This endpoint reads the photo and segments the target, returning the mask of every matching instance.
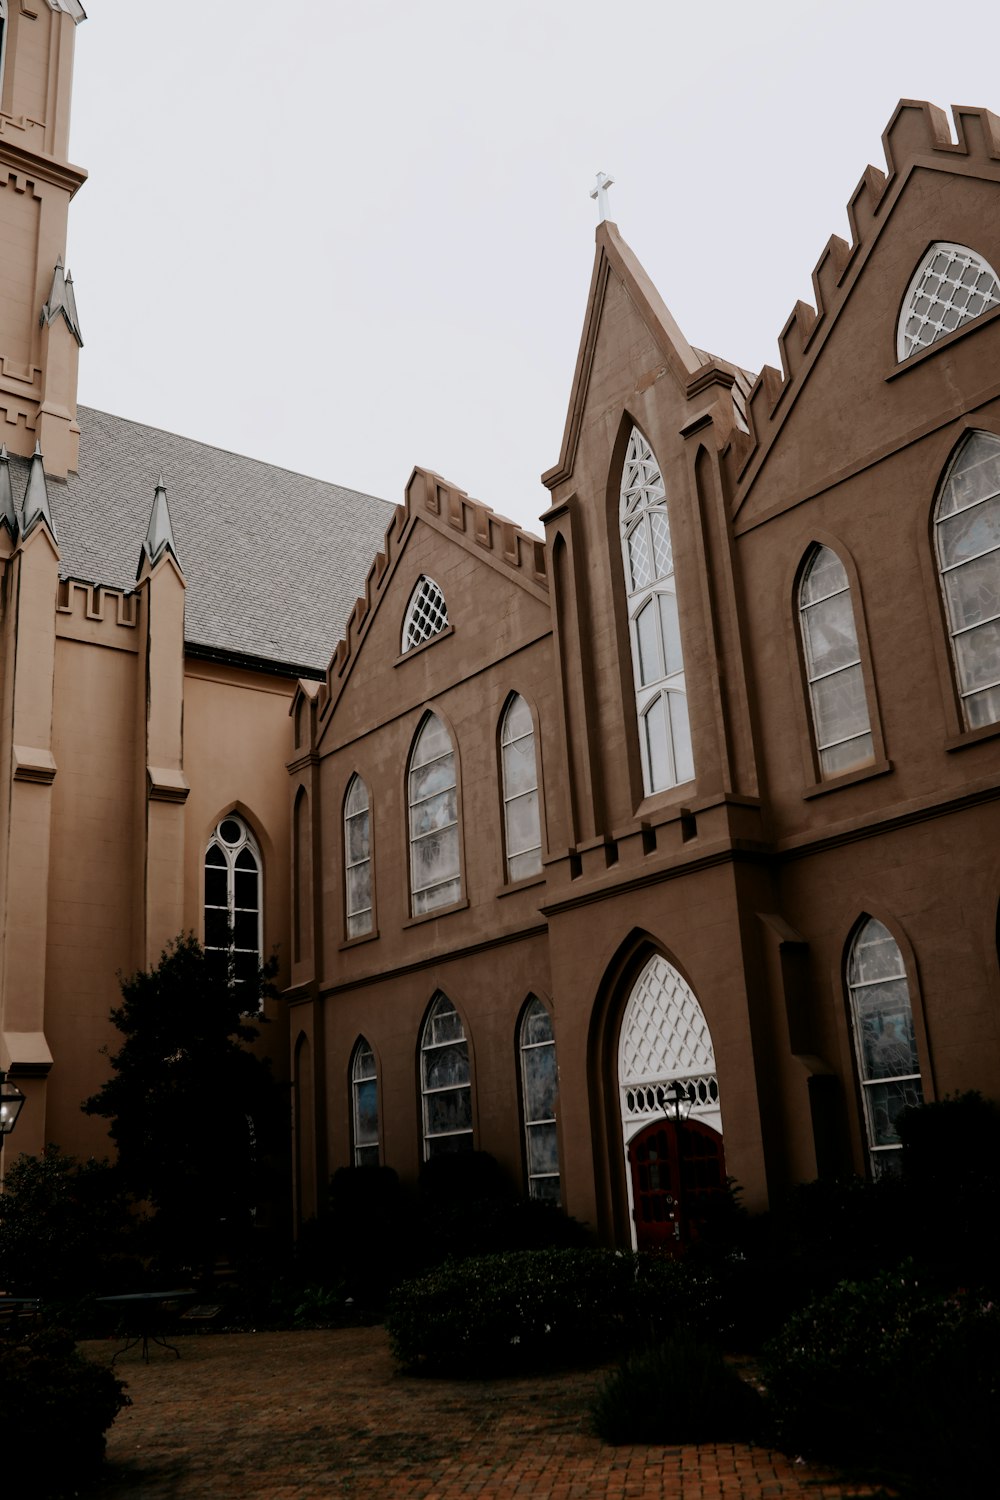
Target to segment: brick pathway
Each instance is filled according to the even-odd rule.
[[[836,1500],[875,1492],[831,1481],[819,1471],[765,1450],[740,1446],[606,1448],[588,1429],[586,1400],[599,1376],[584,1372],[491,1383],[412,1379],[396,1375],[381,1328],[309,1332],[190,1336],[176,1340],[181,1359],[154,1346],[147,1367],[136,1348],[118,1360],[116,1370],[126,1382],[134,1404],[119,1415],[108,1437],[108,1482],[99,1488],[100,1500],[236,1500],[317,1500],[321,1497],[378,1497],[387,1500],[446,1500],[541,1497],[545,1500],[725,1500],[730,1497]],[[88,1356],[109,1362],[114,1342],[84,1344]]]

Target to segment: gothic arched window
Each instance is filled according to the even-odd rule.
[[[512,882],[538,873],[541,869],[541,839],[538,797],[538,775],[533,722],[528,704],[520,695],[514,694],[508,701],[501,723],[501,762],[504,811],[504,835],[507,878]]]
[[[897,1169],[900,1143],[895,1121],[904,1107],[922,1104],[923,1096],[910,997],[903,959],[898,945],[882,922],[870,917],[858,927],[850,947],[847,974],[851,1005],[855,1056],[862,1096],[869,1156],[874,1176]]]
[[[536,997],[532,997],[524,1008],[519,1029],[519,1052],[522,1107],[529,1197],[558,1204],[560,1196],[560,1181],[556,1115],[558,1080],[552,1023],[547,1007]]]
[[[621,481],[619,514],[636,694],[636,705],[645,792],[651,794],[693,778],[694,772],[669,521],[662,475],[652,450],[637,428],[632,428]]]
[[[832,777],[872,763],[874,758],[870,719],[849,581],[842,561],[828,546],[814,547],[800,580],[798,602],[800,629],[809,690],[814,740],[821,776]]]
[[[372,932],[373,915],[369,795],[367,787],[361,776],[354,774],[349,784],[344,804],[345,884],[346,927],[348,940]]]
[[[955,671],[966,729],[1000,721],[1000,440],[987,432],[975,431],[964,440],[949,467],[937,501],[934,518],[937,556]]]
[[[471,1078],[468,1045],[461,1019],[451,1001],[439,990],[434,997],[423,1026],[420,1041],[420,1062],[423,1129],[423,1153],[425,1161],[436,1155],[473,1149]]]
[[[205,952],[223,965],[231,984],[256,986],[262,945],[261,855],[256,841],[245,821],[234,812],[220,820],[209,841],[205,857]]]
[[[934,242],[922,259],[907,289],[897,327],[897,358],[902,361],[1000,303],[1000,280],[985,258],[965,246],[947,242]]]
[[[408,772],[411,896],[413,916],[423,914],[458,901],[461,894],[460,851],[455,754],[448,731],[436,715],[429,712],[424,717],[412,750]]]
[[[447,607],[443,592],[437,583],[427,575],[421,575],[410,597],[403,620],[401,651],[404,653],[445,630],[449,623]]]
[[[353,1158],[355,1166],[379,1166],[380,1153],[376,1058],[372,1048],[364,1037],[360,1037],[353,1052],[350,1071],[351,1083]]]

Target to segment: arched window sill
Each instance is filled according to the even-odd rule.
[[[397,667],[419,655],[444,639],[454,634],[454,626],[450,624],[443,629],[418,644],[411,647],[406,651],[401,653],[393,662],[393,666]]]
[[[922,349],[915,352],[899,363],[884,377],[886,382],[890,382],[918,365],[931,356],[950,346],[967,335],[980,329],[1000,315],[1000,305],[983,313]]]
[[[946,740],[944,747],[947,752],[952,752],[1000,736],[1000,722],[996,722],[965,731]]]
[[[403,923],[404,930],[468,908],[469,902],[466,897],[459,901],[413,917]]]
[[[345,940],[339,944],[338,951],[343,951],[377,940],[379,936],[379,931],[377,927],[370,931]]]
[[[802,794],[803,800],[808,800],[842,788],[854,785],[860,782],[890,773],[894,769],[891,761],[884,758],[868,765],[815,784],[805,789]]]

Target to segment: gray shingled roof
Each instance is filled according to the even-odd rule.
[[[121,589],[132,589],[158,477],[162,471],[177,551],[187,584],[185,638],[195,648],[257,658],[281,666],[325,670],[393,513],[391,503],[81,406],[80,472],[64,482],[49,479],[48,489],[61,555],[61,574]],[[11,458],[14,498],[20,508],[27,476],[28,461]]]

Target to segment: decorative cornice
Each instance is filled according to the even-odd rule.
[[[47,183],[67,191],[72,198],[88,178],[86,170],[21,145],[13,140],[9,134],[5,133],[0,138],[0,168],[7,167],[32,179],[38,178]]]
[[[190,788],[184,772],[173,768],[166,768],[147,765],[148,794],[150,800],[178,804],[186,803]]]
[[[57,769],[52,752],[45,749],[14,744],[12,748],[13,756],[13,780],[44,785],[51,785],[55,778]]]

